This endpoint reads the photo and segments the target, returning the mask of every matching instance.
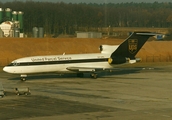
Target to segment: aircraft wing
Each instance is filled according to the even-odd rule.
[[[128,69],[126,68],[99,68],[85,67],[70,67],[66,68],[67,70],[75,72],[95,72],[106,71],[110,71],[121,70]],[[134,69],[136,68],[131,68]],[[130,67],[129,69],[131,69]]]
[[[67,70],[75,72],[95,72],[108,71],[112,72],[113,71],[124,71],[122,70],[126,71],[127,70],[128,71],[129,70],[133,71],[131,70],[150,70],[155,68],[150,68],[136,67],[131,68],[131,67],[116,68],[98,68],[84,67],[69,67],[65,69],[67,69]]]
[[[67,70],[75,72],[94,72],[103,71],[105,69],[101,68],[97,68],[85,67],[70,67],[66,68]]]

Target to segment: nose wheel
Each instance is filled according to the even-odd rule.
[[[21,81],[26,81],[26,77],[21,77]]]
[[[20,76],[21,80],[22,81],[26,81],[26,79],[27,75],[22,75]]]

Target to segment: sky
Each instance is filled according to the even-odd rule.
[[[141,2],[152,3],[156,1],[157,2],[172,2],[172,0],[0,0],[0,2],[5,2],[20,1],[33,1],[48,2],[58,2],[73,3],[99,3],[97,4],[106,3],[121,3],[124,2],[122,3],[131,2],[135,2],[140,3]]]

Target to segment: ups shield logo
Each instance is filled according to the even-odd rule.
[[[129,51],[132,55],[133,54],[137,51],[138,41],[137,39],[129,39],[128,41],[129,47]]]

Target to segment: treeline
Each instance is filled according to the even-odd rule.
[[[160,27],[168,27],[168,28],[172,27],[172,3],[160,3],[156,2],[152,3],[129,3],[111,4],[113,3],[105,4],[87,4],[83,3],[79,4],[74,4],[70,3],[68,4],[61,2],[54,3],[48,2],[39,2],[27,1],[25,2],[16,1],[12,2],[0,3],[0,7],[4,9],[6,8],[10,8],[15,11],[24,11],[24,29],[25,33],[31,33],[33,27],[43,27],[46,34],[59,34],[64,33],[69,34],[73,34],[81,28],[85,28],[88,30],[92,27],[99,29],[103,27]]]

